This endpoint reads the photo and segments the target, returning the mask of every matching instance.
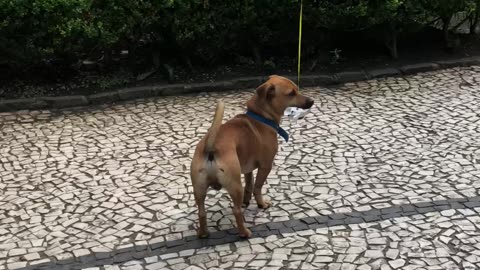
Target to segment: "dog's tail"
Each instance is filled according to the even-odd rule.
[[[219,127],[221,126],[224,113],[224,103],[221,99],[217,104],[215,115],[211,126],[209,130],[208,130],[205,149],[205,152],[210,155],[214,152],[214,145]]]

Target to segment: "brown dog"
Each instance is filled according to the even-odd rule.
[[[241,208],[243,204],[248,206],[252,195],[253,175],[253,170],[258,169],[256,180],[253,189],[253,193],[258,206],[265,209],[271,206],[270,202],[263,199],[261,190],[272,167],[274,158],[278,149],[277,132],[284,136],[280,131],[284,131],[278,126],[285,109],[289,107],[309,108],[314,104],[313,100],[300,94],[297,85],[290,80],[280,76],[272,75],[268,81],[258,87],[255,94],[247,103],[248,113],[239,115],[221,125],[224,111],[224,104],[221,100],[217,106],[215,115],[212,125],[207,134],[197,145],[191,165],[191,178],[194,191],[194,195],[199,212],[199,220],[200,226],[198,232],[199,237],[203,238],[208,236],[205,206],[204,202],[209,186],[217,190],[225,187],[233,200],[233,211],[241,237],[251,237],[251,232],[245,226]],[[243,189],[241,181],[241,173],[245,176],[245,189]],[[288,136],[284,139],[288,140]]]

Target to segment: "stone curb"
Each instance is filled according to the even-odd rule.
[[[0,100],[0,112],[31,109],[35,110],[39,109],[60,108],[83,106],[91,104],[106,104],[143,98],[188,94],[217,91],[218,92],[238,89],[255,88],[267,79],[269,76],[256,76],[254,77],[243,77],[230,80],[210,83],[178,84],[134,87],[84,96],[78,95],[71,96],[45,97],[21,99],[14,99]],[[441,61],[420,63],[406,65],[399,67],[391,67],[376,69],[369,69],[357,71],[345,71],[332,74],[326,74],[306,75],[301,77],[301,87],[323,86],[327,86],[376,78],[381,78],[390,76],[407,75],[447,68],[476,65],[480,64],[480,57],[476,56]],[[285,76],[295,81],[297,80],[296,76]]]

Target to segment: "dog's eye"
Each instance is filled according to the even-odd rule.
[[[293,91],[289,93],[288,96],[295,96],[296,95],[295,91]]]

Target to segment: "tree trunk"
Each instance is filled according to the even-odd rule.
[[[168,81],[169,83],[173,83],[174,81],[174,72],[173,67],[172,67],[168,64],[163,64],[164,71],[165,77]]]
[[[398,59],[397,41],[397,33],[395,32],[393,32],[391,33],[392,37],[391,42],[391,46],[390,50],[391,56],[393,59]]]
[[[395,25],[393,23],[388,25],[385,29],[384,40],[386,46],[389,51],[390,56],[394,59],[398,59],[397,39],[397,33]]]
[[[136,50],[136,45],[131,41],[128,46],[128,64],[129,68],[131,71],[133,76],[136,77],[138,74],[136,63],[137,58],[136,60],[137,55]]]
[[[153,65],[156,69],[159,69],[161,65],[161,56],[160,52],[156,50],[152,50],[151,54]]]
[[[452,48],[452,44],[450,43],[449,28],[452,16],[450,16],[442,18],[443,28],[442,26],[443,36],[444,42],[447,49],[448,49]]]
[[[480,0],[476,0],[475,2],[476,6],[471,19],[470,24],[469,34],[471,35],[475,35],[480,19]]]
[[[112,51],[108,49],[104,49],[104,51],[103,58],[104,56],[103,63],[103,69],[108,70],[112,67],[113,59],[112,55]]]
[[[252,47],[252,51],[255,63],[257,67],[262,67],[263,65],[262,57],[260,51],[259,47],[257,45],[253,44]]]
[[[476,10],[471,19],[470,22],[469,34],[471,35],[475,35],[476,34],[476,30],[478,26],[480,14],[479,15],[479,11]],[[477,8],[478,10],[478,7]]]
[[[183,59],[186,65],[190,72],[194,72],[195,70],[194,66],[193,65],[189,56],[185,54],[183,55]]]

